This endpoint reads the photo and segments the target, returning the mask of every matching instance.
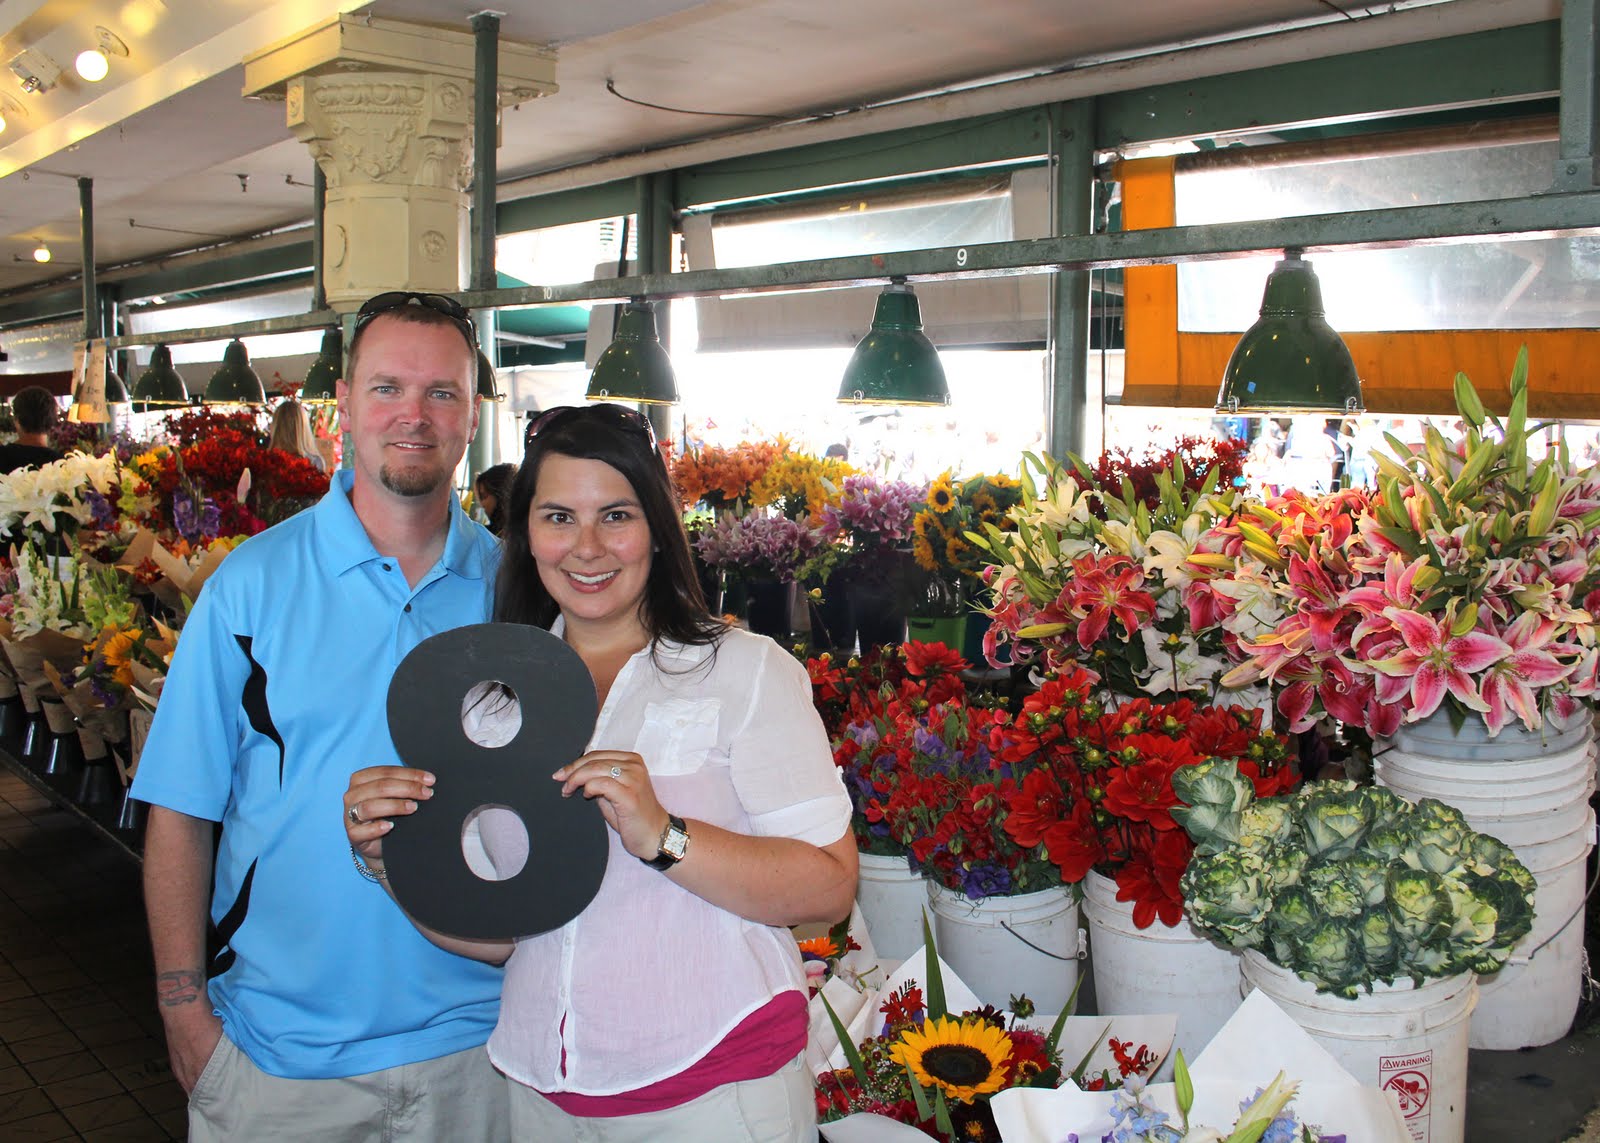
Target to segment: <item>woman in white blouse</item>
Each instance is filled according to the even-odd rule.
[[[646,419],[619,405],[551,409],[531,424],[525,458],[511,489],[496,597],[496,619],[549,627],[578,652],[594,678],[602,708],[589,752],[555,773],[563,792],[597,799],[609,830],[610,860],[599,894],[582,914],[562,929],[510,944],[467,943],[429,935],[444,946],[493,963],[509,958],[500,1021],[487,1046],[494,1062],[511,1080],[514,1135],[518,1139],[624,1141],[780,1141],[816,1139],[811,1079],[801,1063],[807,1027],[803,971],[788,925],[839,920],[850,912],[858,870],[848,806],[802,667],[770,640],[726,627],[705,609],[670,481]],[[374,767],[354,774],[345,801],[350,841],[374,869],[381,869],[381,840],[390,819],[427,794],[428,775],[400,767]],[[496,868],[515,871],[527,857],[526,835],[501,812],[481,815],[483,845]]]

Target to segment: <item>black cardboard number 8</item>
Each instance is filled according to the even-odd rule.
[[[578,655],[559,638],[539,628],[513,624],[481,624],[452,630],[425,639],[404,658],[391,680],[387,703],[389,730],[402,762],[436,774],[435,794],[412,815],[400,817],[384,842],[384,857],[394,895],[411,917],[445,934],[476,939],[524,937],[557,929],[579,914],[593,898],[604,875],[608,849],[607,828],[597,806],[580,797],[564,799],[551,773],[585,753],[598,715],[593,680]],[[507,805],[520,816],[529,836],[529,859],[517,874],[500,882],[481,879],[466,864],[460,839],[468,814],[486,804]],[[461,715],[466,694],[486,679],[506,683],[520,700],[522,723],[517,735],[503,747],[482,747],[465,735]]]

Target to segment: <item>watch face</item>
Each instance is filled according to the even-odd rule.
[[[681,860],[686,852],[689,836],[686,831],[674,825],[669,828],[661,844],[661,853],[669,856],[674,860]]]

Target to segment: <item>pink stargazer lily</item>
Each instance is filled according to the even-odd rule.
[[[1484,721],[1491,736],[1497,735],[1515,714],[1530,730],[1537,730],[1542,722],[1539,699],[1534,689],[1550,686],[1562,680],[1572,671],[1574,665],[1562,663],[1547,649],[1559,629],[1555,622],[1531,611],[1519,616],[1503,633],[1503,641],[1510,647],[1510,654],[1493,665],[1482,685],[1482,697],[1486,705]]]
[[[1079,646],[1087,649],[1103,636],[1113,616],[1119,620],[1126,640],[1154,618],[1156,610],[1155,598],[1148,592],[1138,590],[1144,582],[1143,570],[1121,556],[1098,560],[1092,556],[1083,556],[1073,562],[1074,579],[1058,598],[1056,607],[1069,600],[1068,612],[1079,617],[1076,636]]]
[[[1478,629],[1459,636],[1451,634],[1449,621],[1389,606],[1383,613],[1399,630],[1406,646],[1393,656],[1371,665],[1387,676],[1411,676],[1411,721],[1420,719],[1436,711],[1448,692],[1469,709],[1487,713],[1489,709],[1471,675],[1494,665],[1511,654],[1513,648],[1502,639]]]

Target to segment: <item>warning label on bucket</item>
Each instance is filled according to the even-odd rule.
[[[1431,1051],[1408,1055],[1380,1056],[1378,1063],[1378,1085],[1383,1091],[1392,1093],[1397,1099],[1412,1140],[1416,1143],[1430,1143],[1431,1098],[1433,1052]]]

